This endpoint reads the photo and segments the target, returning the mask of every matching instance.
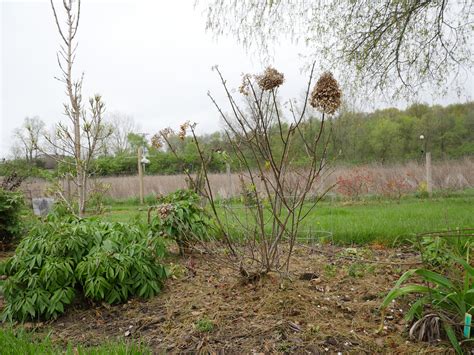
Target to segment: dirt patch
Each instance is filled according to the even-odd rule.
[[[403,272],[420,258],[411,252],[376,247],[363,249],[324,246],[315,248],[301,247],[296,249],[289,277],[271,274],[252,284],[245,285],[229,270],[217,267],[204,255],[192,255],[193,272],[188,272],[189,258],[173,259],[175,276],[167,281],[166,287],[160,295],[149,300],[132,300],[125,304],[116,306],[96,305],[77,307],[55,321],[39,325],[38,332],[50,331],[54,341],[95,345],[108,340],[121,339],[139,341],[148,345],[157,353],[167,352],[282,353],[308,353],[331,352],[358,353],[447,353],[448,344],[432,345],[407,341],[404,315],[407,309],[407,303],[394,303],[387,313],[382,332],[376,333],[381,321],[378,308],[384,296]]]
[[[4,251],[0,245],[0,262],[4,261],[5,260],[14,255],[14,252],[12,248],[11,247],[5,248],[5,250]]]

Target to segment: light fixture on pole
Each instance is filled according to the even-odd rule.
[[[422,148],[421,152],[423,155],[426,151],[426,144],[425,137],[422,133],[419,137],[419,138],[422,143]]]

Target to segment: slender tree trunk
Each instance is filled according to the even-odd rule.
[[[67,73],[66,80],[67,90],[71,105],[72,113],[72,118],[74,129],[74,149],[76,174],[77,178],[78,198],[78,205],[79,215],[82,216],[85,210],[85,190],[84,182],[85,178],[82,163],[80,117],[81,113],[78,101],[77,89],[74,88],[72,76],[72,68],[74,59],[73,56],[73,30],[74,20],[70,8],[67,12],[68,19],[67,20],[68,29],[67,54]]]
[[[82,173],[82,187],[81,194],[79,200],[80,205],[79,206],[79,215],[82,216],[85,214],[86,207],[87,193],[87,174],[85,170],[84,170],[80,173]]]

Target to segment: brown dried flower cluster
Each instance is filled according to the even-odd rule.
[[[189,121],[186,121],[186,122],[180,125],[180,130],[178,134],[179,139],[184,140],[185,138],[187,129],[191,126],[190,125]]]
[[[163,219],[167,218],[172,211],[173,209],[173,205],[171,204],[163,204],[158,207],[158,212],[161,219]]]
[[[249,74],[242,74],[242,83],[240,87],[239,86],[239,91],[242,95],[247,96],[249,95],[249,83],[251,79],[252,76]]]
[[[284,77],[283,73],[278,72],[277,70],[271,67],[267,67],[262,75],[257,76],[257,81],[260,88],[265,91],[274,89],[275,88],[281,85],[284,81]]]
[[[174,131],[170,128],[169,127],[164,129],[163,129],[159,131],[159,135],[163,137],[169,137],[169,136],[174,134]]]
[[[160,135],[158,134],[156,134],[152,136],[151,140],[151,144],[154,148],[159,149],[163,146],[162,140]]]
[[[324,72],[321,76],[317,82],[311,94],[310,98],[310,102],[311,106],[325,113],[330,114],[334,114],[341,104],[341,99],[342,93],[339,87],[338,83],[330,72]]]

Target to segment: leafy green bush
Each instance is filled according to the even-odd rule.
[[[0,187],[0,244],[9,244],[14,238],[18,236],[22,229],[21,218],[20,218],[24,204],[23,194],[21,192],[13,191],[7,191]]]
[[[161,204],[157,206],[158,218],[151,221],[152,229],[159,232],[164,236],[175,240],[178,245],[181,254],[187,252],[197,241],[207,240],[213,227],[210,219],[204,208],[200,205],[201,199],[198,194],[190,190],[181,189],[160,199]]]
[[[461,270],[462,275],[456,275],[460,271],[456,268],[451,269],[452,275],[448,277],[440,273],[425,269],[413,269],[406,272],[402,275],[393,288],[387,295],[383,301],[381,308],[384,311],[394,299],[409,294],[421,294],[417,301],[412,304],[406,316],[407,320],[411,321],[418,319],[412,326],[410,333],[419,332],[418,339],[433,341],[437,339],[430,339],[432,334],[440,335],[439,329],[429,329],[435,327],[439,327],[441,323],[446,334],[457,353],[462,353],[461,345],[456,334],[462,329],[459,325],[463,324],[466,313],[471,313],[474,309],[474,268],[466,260],[453,256],[451,256]],[[414,276],[419,276],[425,282],[402,286],[402,284]],[[434,314],[440,321],[431,322]]]
[[[33,318],[41,316],[48,318],[54,317],[64,311],[64,306],[70,304],[74,298],[76,280],[74,274],[75,265],[87,251],[92,243],[88,230],[80,224],[80,220],[72,217],[58,220],[51,218],[43,224],[39,224],[32,228],[29,234],[20,242],[13,257],[8,260],[5,271],[9,277],[4,285],[4,294],[7,304],[4,310],[4,318],[15,318],[23,320],[29,317]]]
[[[149,297],[158,292],[166,275],[164,268],[157,260],[164,254],[164,245],[148,231],[140,226],[117,223],[108,223],[95,220],[80,219],[72,216],[59,217],[52,215],[46,221],[34,227],[18,246],[15,255],[9,259],[4,267],[5,273],[9,276],[5,282],[3,288],[6,304],[2,318],[11,320],[16,319],[23,321],[28,318],[54,318],[64,312],[66,306],[73,302],[76,295],[82,293],[90,299],[112,303],[124,301],[132,296]]]
[[[156,238],[144,235],[142,229],[137,226],[126,226],[122,224],[110,225],[110,233],[106,240],[92,248],[88,255],[76,266],[77,275],[84,288],[85,296],[97,300],[104,300],[109,303],[123,302],[133,295],[148,298],[153,296],[159,292],[162,286],[162,281],[166,276],[165,269],[155,262],[156,257],[162,257],[164,253],[164,246],[156,244]]]

